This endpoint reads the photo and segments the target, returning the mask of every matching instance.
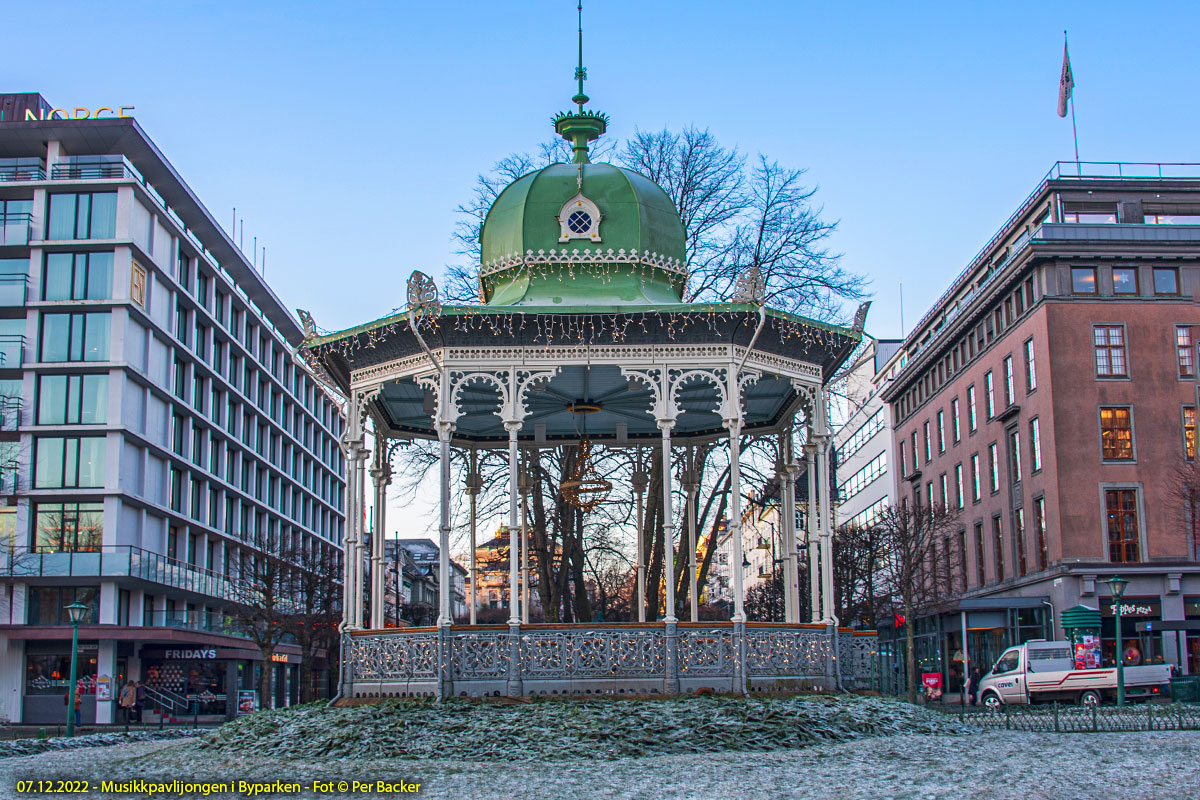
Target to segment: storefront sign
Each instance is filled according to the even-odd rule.
[[[169,649],[164,651],[163,658],[175,660],[186,660],[213,659],[217,658],[217,651],[214,647],[207,649]]]
[[[107,701],[112,699],[111,694],[111,678],[107,675],[102,675],[98,677],[96,687],[96,699],[99,701]]]
[[[1121,604],[1121,617],[1159,617],[1161,612],[1161,599],[1126,599]],[[1116,604],[1107,600],[1101,603],[1101,612],[1103,617],[1116,617]]]
[[[80,119],[96,119],[108,117],[130,117],[134,106],[118,106],[115,112],[112,107],[102,106],[93,110],[88,108],[78,107],[73,109],[73,115],[68,109],[52,108],[48,112],[43,109],[36,113],[31,109],[26,109],[24,121],[34,121]]]

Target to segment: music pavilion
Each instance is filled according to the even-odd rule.
[[[349,398],[349,447],[342,697],[560,694],[756,690],[866,681],[875,639],[838,628],[833,609],[828,446],[827,381],[860,341],[865,305],[850,328],[832,326],[766,307],[757,270],[742,276],[734,303],[686,303],[685,233],[678,211],[664,190],[640,173],[589,159],[589,143],[605,133],[607,117],[588,110],[579,74],[577,109],[554,118],[555,130],[573,145],[573,162],[550,165],[517,179],[495,199],[481,232],[480,305],[439,305],[434,283],[418,272],[410,278],[407,311],[336,333],[320,336],[306,313],[308,358]],[[594,500],[587,491],[604,480],[591,471],[588,450],[653,446],[662,453],[664,538],[673,558],[696,558],[695,499],[702,476],[679,472],[693,443],[724,440],[730,449],[733,564],[741,563],[740,442],[747,436],[777,437],[785,523],[786,623],[747,623],[740,570],[732,569],[734,609],[729,622],[705,622],[676,619],[673,581],[665,581],[665,618],[627,623],[548,625],[522,623],[516,546],[509,549],[510,615],[507,625],[454,625],[450,605],[451,493],[479,491],[480,476],[471,468],[462,487],[451,484],[451,450],[508,450],[508,529],[518,530],[518,464],[521,449],[579,445],[581,467],[568,491],[585,510]],[[374,506],[372,530],[383,531],[392,442],[413,438],[440,442],[440,613],[435,627],[384,630],[383,538],[364,539],[363,510]],[[812,486],[820,486],[820,510],[801,534],[821,567],[817,619],[801,621],[793,485],[805,457]],[[366,499],[368,473],[373,478],[374,503]]]

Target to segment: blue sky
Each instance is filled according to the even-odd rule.
[[[1084,160],[1198,161],[1195,37],[1200,21],[1196,4],[1061,3],[945,4],[750,2],[647,2],[592,0],[584,10],[591,107],[609,113],[616,137],[642,129],[709,127],[722,142],[808,170],[827,218],[841,221],[833,243],[849,269],[869,275],[876,299],[867,330],[882,337],[901,333],[896,285],[903,278],[907,324],[913,323],[1058,159],[1072,159],[1071,128],[1054,113],[1064,28],[1070,28],[1081,155]],[[5,12],[7,35],[0,91],[40,91],[57,106],[126,105],[219,220],[228,225],[235,205],[245,220],[247,250],[254,236],[267,247],[267,278],[289,306],[311,309],[322,327],[335,329],[380,316],[403,303],[403,280],[413,268],[436,273],[453,255],[454,207],[468,198],[475,175],[512,150],[530,150],[551,134],[550,115],[569,106],[575,57],[574,0],[435,3],[381,2],[110,2],[10,3]]]

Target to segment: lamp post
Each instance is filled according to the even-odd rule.
[[[1123,664],[1123,648],[1121,602],[1123,594],[1129,581],[1115,575],[1104,582],[1109,586],[1114,602],[1116,634],[1117,682],[1117,706],[1124,706],[1125,694]]]
[[[67,699],[67,737],[73,737],[75,728],[75,699],[78,664],[78,629],[87,611],[87,606],[77,600],[65,608],[73,628],[70,671]]]

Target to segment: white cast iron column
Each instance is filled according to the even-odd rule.
[[[439,614],[437,622],[439,627],[449,627],[453,621],[451,603],[453,578],[450,567],[451,502],[450,497],[451,465],[451,438],[455,425],[451,422],[443,420],[438,422],[440,489],[439,565]]]
[[[810,602],[810,622],[820,622],[820,579],[817,524],[819,504],[817,494],[817,446],[811,442],[812,437],[810,428],[809,443],[804,446],[808,487],[808,498],[806,520],[806,536],[808,555]]]
[[[728,431],[730,460],[730,503],[729,532],[733,547],[730,566],[734,599],[733,630],[736,654],[734,666],[733,691],[746,694],[748,687],[746,669],[746,643],[744,601],[742,519],[740,484],[740,431],[743,423],[739,382],[736,368],[730,367],[727,386],[727,398],[723,421]]]
[[[528,472],[523,469],[519,477],[519,489],[521,496],[521,591],[521,610],[522,622],[527,625],[530,621],[530,592],[529,557],[528,502],[528,495],[530,490]]]
[[[478,456],[477,451],[473,446],[470,451],[470,459],[469,470],[466,480],[466,492],[469,497],[470,510],[469,515],[471,557],[470,566],[470,578],[471,582],[469,619],[471,625],[475,625],[478,601],[477,594],[478,573],[477,575],[477,497],[481,489],[481,477],[478,471]]]
[[[509,435],[509,465],[510,469],[508,529],[509,533],[509,620],[510,652],[507,682],[507,690],[510,697],[521,697],[522,689],[519,658],[519,643],[521,619],[518,604],[519,597],[518,574],[518,473],[519,468],[518,435],[522,425],[521,420],[505,420],[504,426]]]
[[[658,424],[662,434],[663,512],[664,516],[663,527],[663,569],[665,590],[664,595],[665,621],[672,624],[678,621],[675,611],[674,563],[675,558],[673,513],[672,508],[673,479],[671,457],[671,432],[676,422],[672,419],[659,419]]]
[[[370,472],[374,488],[374,510],[371,564],[371,629],[382,629],[385,625],[385,590],[384,545],[386,533],[386,490],[391,481],[390,464],[383,463],[387,451],[386,442],[382,446],[377,445],[375,453],[377,462]]]
[[[785,621],[792,623],[799,622],[798,603],[799,590],[796,551],[795,516],[795,490],[791,432],[790,426],[781,437],[781,462],[777,467],[777,478],[780,488],[780,528],[783,541],[784,555]]]
[[[688,469],[683,478],[684,489],[686,494],[685,506],[690,550],[688,555],[689,571],[689,603],[690,621],[694,623],[698,621],[697,566],[697,508],[700,472],[696,469],[695,447],[688,446]]]
[[[631,485],[637,497],[637,519],[636,550],[637,565],[636,570],[636,587],[637,621],[642,623],[646,622],[646,602],[645,598],[646,564],[643,542],[644,508],[644,494],[648,485],[648,475],[642,467],[639,448],[637,452],[637,462],[631,477]]]

